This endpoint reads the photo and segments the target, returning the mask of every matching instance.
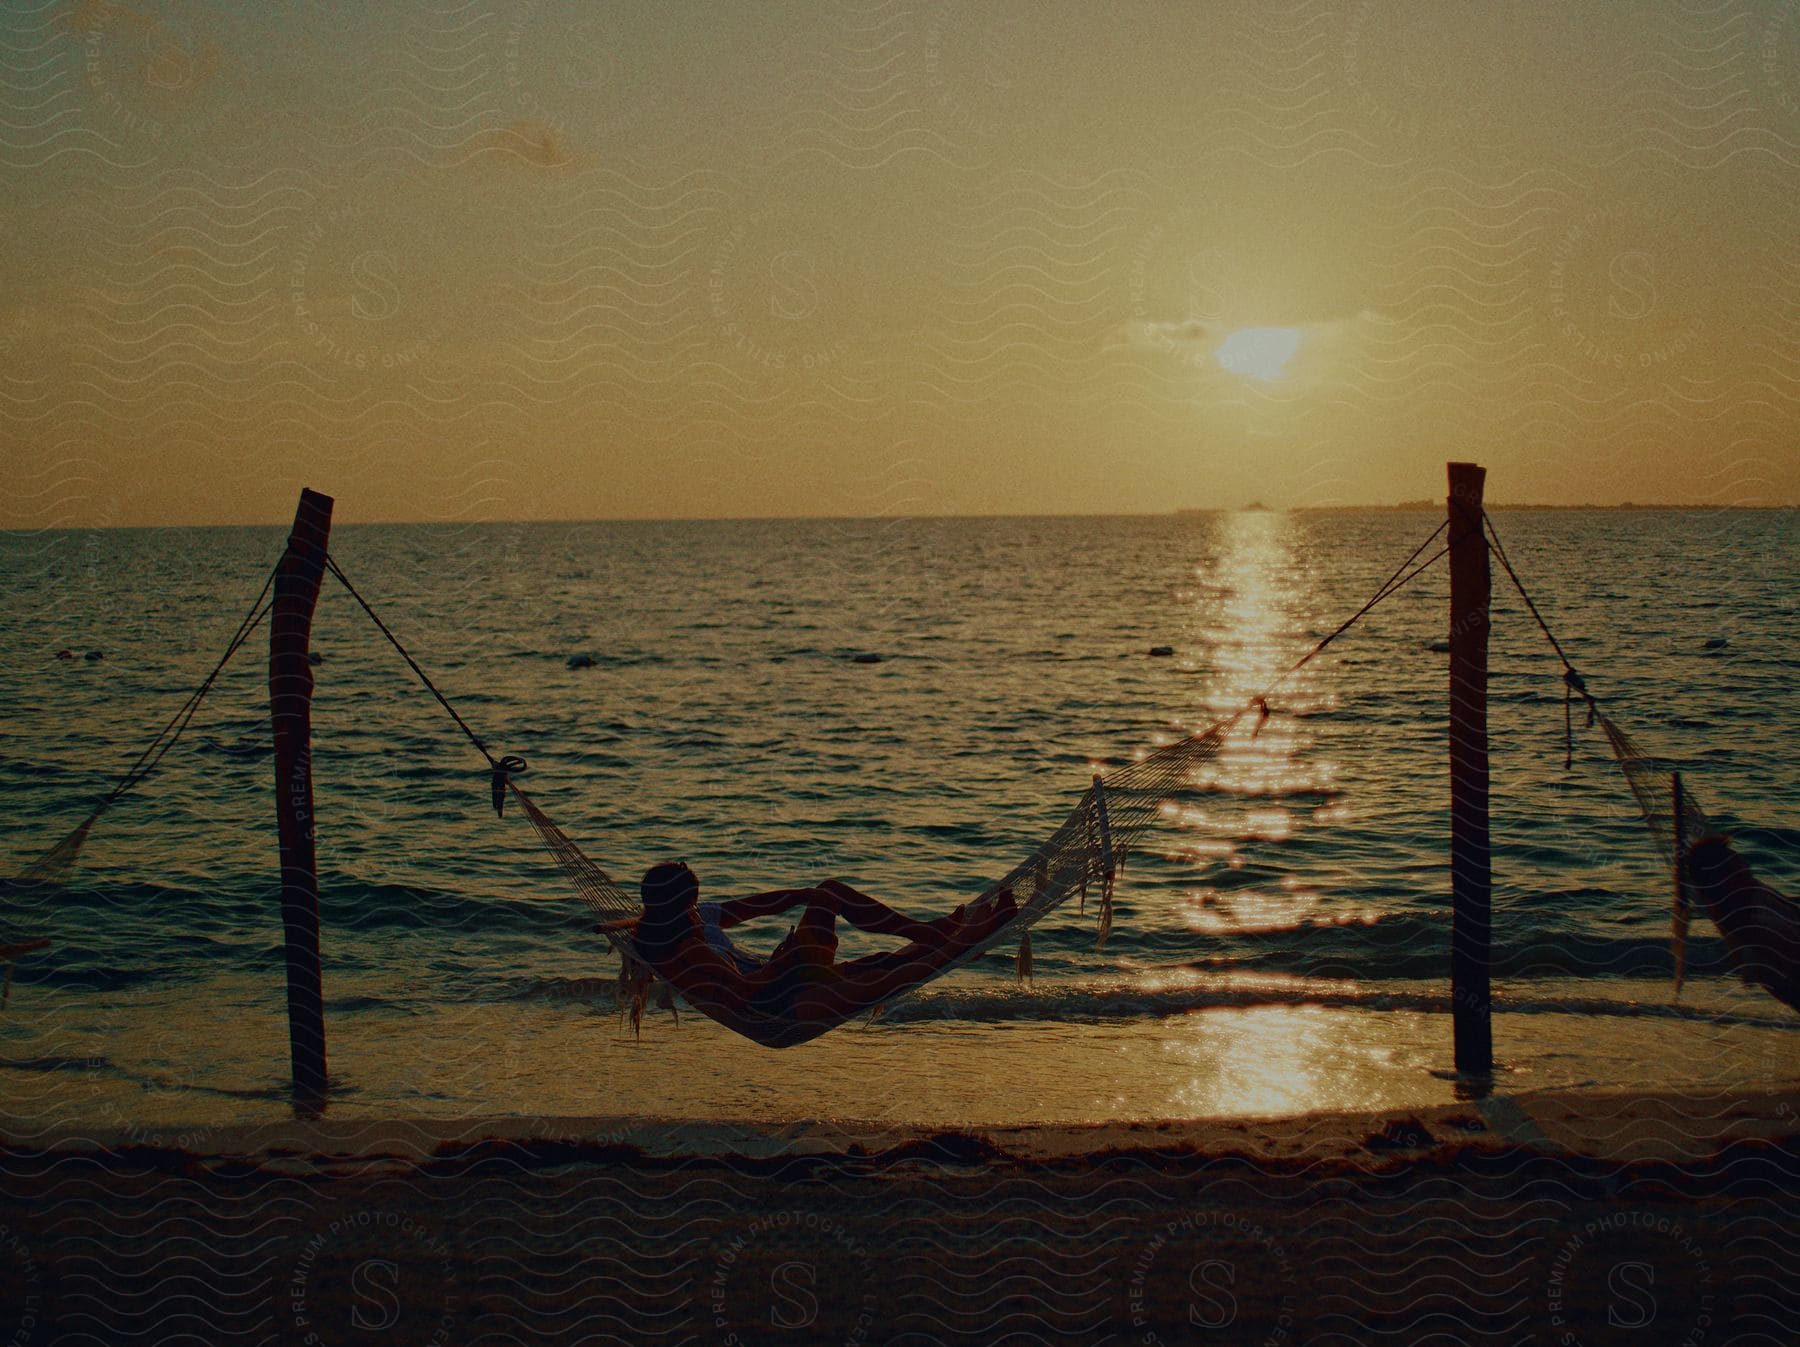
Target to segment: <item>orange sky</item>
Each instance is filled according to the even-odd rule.
[[[1484,461],[1496,501],[1790,503],[1800,500],[1800,191],[1800,19],[1794,6],[1340,0],[1327,5],[1118,3],[1102,28],[1086,3],[579,4],[254,7],[85,0],[0,16],[0,209],[9,242],[0,269],[0,527],[284,521],[302,482],[337,496],[340,520],[1157,511],[1181,506],[1356,504],[1440,495],[1445,458]]]

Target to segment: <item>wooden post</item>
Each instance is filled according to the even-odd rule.
[[[332,498],[303,489],[286,550],[276,572],[270,630],[270,703],[273,731],[292,1074],[297,1106],[310,1113],[323,1105],[327,1080],[311,767],[310,714],[314,680],[309,656],[312,619],[320,591],[333,505]]]
[[[1685,800],[1681,772],[1672,773],[1671,802],[1673,849],[1672,877],[1674,890],[1672,912],[1672,944],[1675,962],[1674,989],[1676,1000],[1680,996],[1685,979],[1686,945],[1690,922],[1690,914],[1685,869],[1685,853],[1687,845],[1685,834]]]
[[[1492,1069],[1490,964],[1491,948],[1491,871],[1487,705],[1488,644],[1490,627],[1491,575],[1483,523],[1484,468],[1474,464],[1449,463],[1448,531],[1450,574],[1449,668],[1452,920],[1450,962],[1455,1070],[1466,1075],[1488,1075]]]

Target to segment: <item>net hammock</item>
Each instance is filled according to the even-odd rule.
[[[1734,968],[1747,981],[1760,986],[1794,1009],[1800,1010],[1800,904],[1757,879],[1717,830],[1671,760],[1649,753],[1602,710],[1524,587],[1488,517],[1489,544],[1564,667],[1566,733],[1570,744],[1564,767],[1572,765],[1571,705],[1576,696],[1586,701],[1589,725],[1600,728],[1643,818],[1646,829],[1672,876],[1671,942],[1674,959],[1674,992],[1678,998],[1686,978],[1688,938],[1696,899],[1723,936]]]
[[[1680,773],[1668,761],[1646,754],[1629,735],[1596,708],[1592,714],[1611,747],[1651,835],[1673,875],[1672,938],[1675,960],[1675,989],[1678,997],[1686,974],[1686,943],[1696,900],[1721,933],[1734,968],[1745,981],[1760,986],[1795,1010],[1800,1010],[1800,904],[1759,880],[1720,834],[1687,789]]]
[[[1170,796],[1220,750],[1242,711],[1199,732],[1159,749],[1105,776],[1096,776],[1065,820],[1034,850],[970,904],[974,911],[989,907],[1002,890],[1011,891],[1017,913],[978,938],[959,943],[946,957],[928,959],[920,951],[917,974],[902,987],[868,999],[849,992],[831,997],[824,1012],[800,1021],[790,1015],[708,1002],[706,996],[684,987],[684,994],[707,1014],[764,1046],[785,1047],[809,1041],[862,1013],[879,1010],[1015,938],[1020,942],[1016,965],[1021,978],[1031,975],[1030,928],[1074,897],[1084,913],[1089,895],[1097,897],[1097,946],[1103,949],[1112,927],[1114,888],[1128,852]],[[620,1000],[635,1029],[640,1025],[658,976],[624,924],[640,916],[641,906],[551,820],[507,774],[500,781],[517,802],[575,892],[603,922],[603,932],[621,955]]]

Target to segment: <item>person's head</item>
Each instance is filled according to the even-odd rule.
[[[683,862],[664,862],[651,867],[644,876],[640,889],[646,919],[652,921],[673,917],[692,907],[698,897],[699,883],[693,871]]]

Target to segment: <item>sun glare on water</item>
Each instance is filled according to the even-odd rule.
[[[1301,331],[1291,328],[1259,327],[1241,329],[1229,334],[1216,349],[1215,357],[1222,368],[1233,373],[1266,382],[1280,379],[1289,361],[1296,353],[1301,343]]]

